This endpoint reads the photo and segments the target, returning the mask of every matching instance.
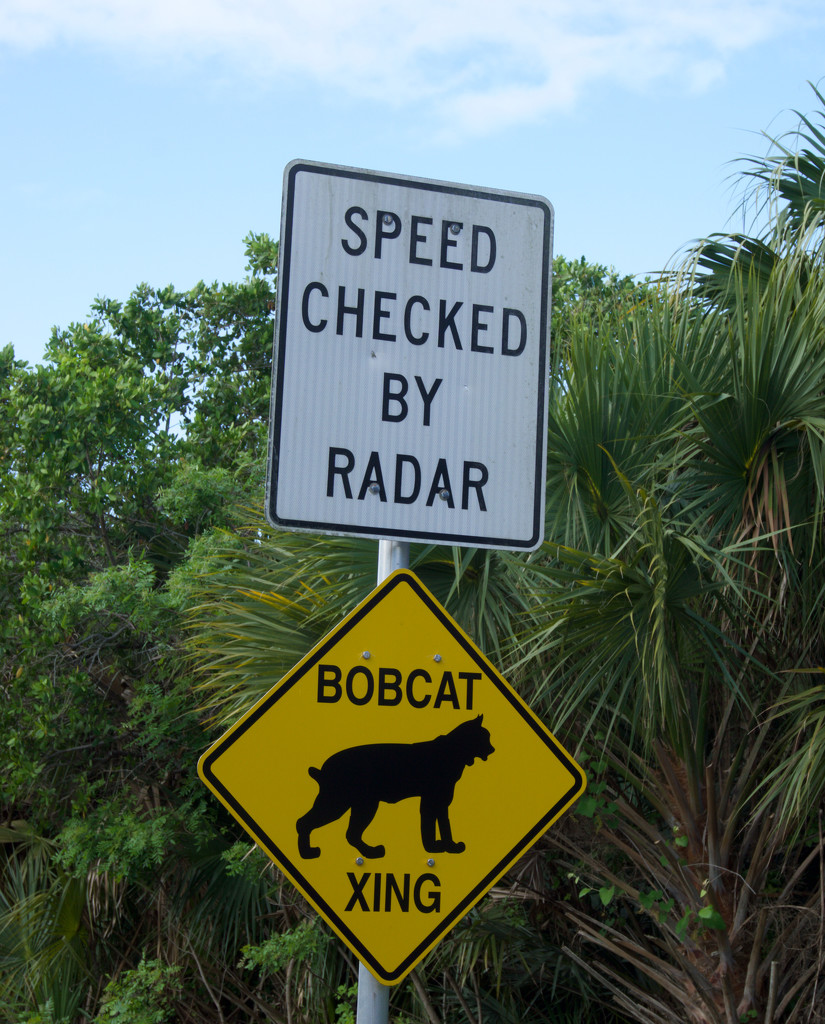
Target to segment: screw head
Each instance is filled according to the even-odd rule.
[[[452,234],[455,235],[459,234],[461,230],[461,225],[455,222],[451,224],[449,229]]]
[[[435,654],[433,659],[436,663],[440,663],[442,660],[442,656],[439,654]]]
[[[361,866],[365,863],[363,857],[358,856],[355,860],[355,862],[357,866]]]
[[[428,858],[427,861],[427,865],[432,868],[435,864],[435,862],[434,858]]]
[[[366,650],[362,652],[362,658],[365,660],[369,660],[371,656],[371,652],[368,650]]]
[[[438,495],[441,500],[446,501],[450,500],[451,494],[448,489],[444,488],[438,492]]]

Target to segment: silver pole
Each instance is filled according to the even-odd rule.
[[[358,991],[356,1013],[357,1024],[389,1024],[389,1001],[390,987],[378,981],[363,964],[359,962]],[[409,543],[395,540],[379,541],[377,583],[379,584],[396,569],[409,567]]]
[[[409,542],[392,540],[384,541],[379,541],[377,584],[381,583],[396,569],[409,567]]]
[[[363,964],[359,962],[358,989],[356,1013],[357,1024],[388,1024],[389,1018],[389,1001],[390,987],[378,981]]]

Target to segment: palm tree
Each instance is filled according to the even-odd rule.
[[[546,543],[534,555],[413,548],[411,566],[489,653],[551,727],[588,762],[590,785],[575,814],[553,828],[487,901],[437,949],[396,999],[405,1012],[430,1021],[544,1019],[678,1021],[712,1024],[825,1020],[825,998],[817,979],[825,967],[822,806],[825,782],[823,643],[825,444],[825,269],[821,226],[825,137],[812,118],[803,118],[797,136],[745,173],[763,189],[774,218],[763,237],[723,236],[699,249],[667,286],[623,295],[619,306],[568,318],[556,355],[550,396]],[[255,518],[206,583],[194,621],[205,705],[216,719],[235,718],[373,587],[375,550],[365,542],[272,534]]]
[[[717,303],[735,302],[730,273],[735,265],[742,271],[750,286],[759,287],[769,280],[772,269],[788,254],[817,248],[821,242],[825,209],[825,96],[812,84],[810,85],[821,108],[813,115],[795,114],[800,119],[796,128],[779,137],[766,136],[771,147],[766,155],[742,158],[744,191],[743,212],[749,217],[757,233],[718,234],[699,243],[675,276],[693,281],[696,294],[706,301]],[[809,270],[807,261],[800,260],[797,268],[803,283]]]
[[[560,851],[581,887],[563,909],[585,947],[599,957],[588,969],[605,979],[628,1019],[715,1021],[823,1019],[825,1007],[816,979],[825,964],[819,942],[821,882],[809,878],[823,853],[821,825],[825,755],[821,737],[822,691],[811,683],[822,672],[823,498],[825,479],[825,296],[821,242],[811,230],[813,215],[786,218],[801,234],[785,234],[767,262],[752,259],[766,244],[757,239],[705,279],[692,263],[675,282],[692,284],[628,315],[612,339],[587,334],[573,339],[567,380],[552,401],[549,472],[551,539],[544,564],[531,570],[545,619],[521,638],[520,649],[538,702],[579,733],[592,756],[590,793],[579,809],[598,829],[561,828],[550,833],[546,845]],[[804,195],[799,169],[813,162],[795,158],[782,165]],[[570,953],[584,969],[590,963],[581,948]]]
[[[758,290],[739,280],[735,315],[682,294],[650,296],[606,331],[573,330],[562,384],[551,396],[548,472],[547,542],[535,555],[414,549],[412,567],[491,653],[551,727],[590,758],[591,786],[578,815],[554,829],[511,879],[522,915],[506,931],[494,916],[503,892],[468,927],[457,931],[423,971],[433,987],[449,953],[464,965],[446,994],[458,1017],[479,1000],[518,1020],[531,985],[549,963],[561,975],[560,988],[585,990],[594,1019],[606,1019],[602,1000],[612,993],[618,1018],[732,1023],[750,1012],[779,1021],[817,999],[816,976],[824,961],[810,927],[820,888],[807,888],[818,845],[809,797],[792,802],[780,781],[783,724],[769,710],[778,697],[790,701],[811,668],[823,663],[820,624],[825,364],[825,291],[813,276],[803,289],[791,254]],[[272,534],[255,519],[240,546],[228,551],[223,570],[212,575],[195,616],[207,706],[217,718],[237,717],[373,586],[375,549],[361,541]],[[507,1011],[483,981],[490,956],[498,956],[505,975],[521,957],[520,997]],[[409,1007],[427,1013],[418,988],[409,989]]]

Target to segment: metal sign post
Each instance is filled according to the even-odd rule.
[[[383,984],[367,969],[363,962],[359,960],[358,991],[356,1014],[356,1024],[388,1024],[390,986]],[[378,563],[377,582],[379,586],[395,569],[407,569],[409,565],[409,543],[395,540],[380,540],[378,546]]]
[[[390,986],[385,985],[376,979],[366,967],[359,960],[358,991],[356,1013],[357,1024],[388,1024],[389,1016],[389,1002]]]

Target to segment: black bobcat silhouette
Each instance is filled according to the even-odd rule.
[[[485,760],[494,752],[489,732],[482,724],[481,715],[432,740],[414,743],[380,743],[356,746],[339,751],[328,758],[320,768],[309,767],[309,774],[319,783],[319,792],[311,809],[296,821],[300,857],[307,859],[319,857],[322,850],[310,842],[312,831],[340,818],[347,810],[351,811],[345,838],[366,858],[379,858],[385,855],[385,846],[370,846],[363,840],[363,833],[375,816],[380,802],[393,803],[413,797],[420,797],[421,839],[426,852],[464,852],[465,844],[453,840],[448,810],[465,767],[472,765],[477,757]]]

